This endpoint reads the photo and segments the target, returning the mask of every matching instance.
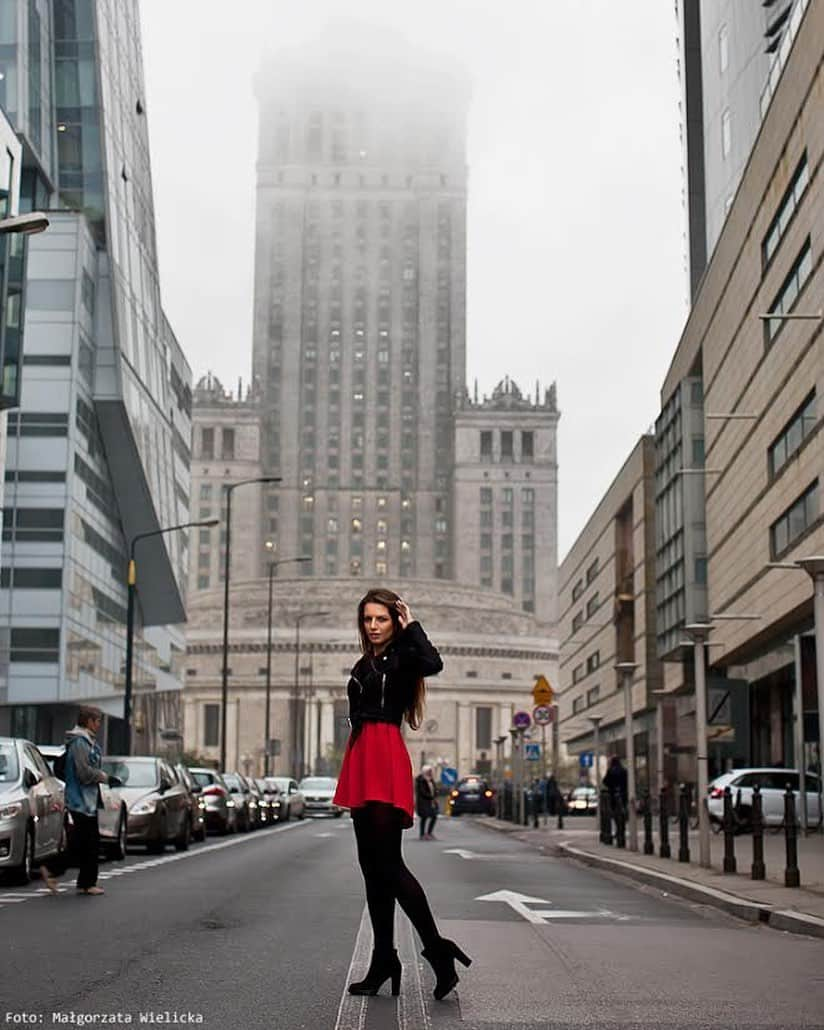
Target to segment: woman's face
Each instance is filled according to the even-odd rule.
[[[374,650],[381,650],[387,646],[394,633],[393,622],[388,608],[382,604],[370,602],[364,606],[363,625],[368,638]]]

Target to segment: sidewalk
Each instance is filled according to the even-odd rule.
[[[750,876],[752,837],[745,835],[735,837],[736,874],[723,874],[723,835],[711,835],[711,869],[699,867],[697,832],[690,832],[690,863],[678,862],[678,828],[670,834],[671,860],[643,854],[643,827],[639,820],[639,853],[604,845],[598,839],[597,820],[592,817],[565,817],[563,830],[557,830],[555,817],[549,817],[546,828],[533,829],[496,819],[477,820],[476,826],[506,833],[547,854],[568,858],[636,880],[695,902],[711,905],[751,922],[763,922],[777,929],[824,938],[824,836],[798,837],[798,864],[802,886],[797,889],[784,887],[785,843],[783,834],[767,833],[764,838],[764,858],[767,880],[753,881]],[[658,849],[657,832],[654,837]]]

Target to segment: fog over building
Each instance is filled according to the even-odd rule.
[[[233,510],[255,536],[232,546],[232,579],[265,576],[268,559],[304,556],[312,559],[281,573],[329,581],[328,608],[343,577],[364,581],[354,592],[380,582],[398,586],[414,601],[416,580],[430,600],[438,579],[501,592],[504,609],[521,610],[553,655],[557,553],[557,408],[554,388],[533,401],[505,377],[491,399],[470,399],[466,382],[466,119],[470,91],[459,70],[388,36],[383,47],[340,24],[306,52],[277,54],[256,77],[260,119],[257,197],[253,361],[251,385],[235,399],[203,380],[195,394],[194,481],[202,516],[219,515],[220,481],[242,471],[234,463],[248,460],[247,475],[280,475],[277,486],[244,488],[233,495]],[[212,590],[220,585],[226,543],[217,529],[207,532],[189,576],[193,590]],[[456,741],[447,754],[468,753],[468,741]],[[532,677],[520,689],[526,704]],[[353,634],[349,610],[342,623]],[[533,673],[553,673],[542,663]]]

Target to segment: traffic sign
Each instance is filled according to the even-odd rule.
[[[579,756],[579,763],[582,768],[590,768],[593,766],[594,758],[594,753],[590,751],[588,752],[582,752]]]
[[[550,725],[554,720],[556,710],[552,705],[537,705],[533,710],[533,718],[535,723],[540,726]]]
[[[541,754],[541,747],[540,743],[534,742],[527,742],[525,745],[525,759],[531,761],[536,761],[540,760]]]
[[[528,712],[524,711],[519,711],[513,714],[513,727],[520,730],[523,729],[527,729],[531,724],[531,718]]]
[[[536,680],[532,692],[533,699],[536,705],[550,705],[554,699],[554,692],[547,679],[544,675],[539,675]]]
[[[456,769],[451,767],[443,767],[441,771],[441,777],[440,775],[441,783],[445,786],[454,786],[458,778],[458,773]]]

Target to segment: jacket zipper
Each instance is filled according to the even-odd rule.
[[[381,710],[383,713],[385,702],[385,686],[386,674],[382,672],[381,681]]]

